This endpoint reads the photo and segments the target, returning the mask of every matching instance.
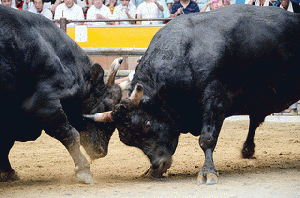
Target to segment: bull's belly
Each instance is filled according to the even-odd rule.
[[[14,114],[7,114],[7,117],[1,119],[1,131],[2,137],[12,138],[15,141],[31,141],[35,140],[40,136],[43,129],[43,128],[39,122],[30,115],[25,113],[24,111],[20,112],[14,112]]]

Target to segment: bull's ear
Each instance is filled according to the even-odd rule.
[[[104,84],[104,71],[102,67],[97,63],[96,63],[92,66],[91,75],[90,74],[91,78],[90,79],[91,81],[94,86],[98,84]]]

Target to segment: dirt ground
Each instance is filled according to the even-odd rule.
[[[23,143],[17,142],[10,153],[10,158],[12,165],[22,180],[8,183],[0,183],[0,197],[86,197],[228,197],[232,198],[243,197],[300,197],[300,152],[299,148],[300,142],[300,123],[284,123],[266,122],[257,130],[256,141],[256,159],[247,160],[240,157],[240,151],[247,134],[248,126],[248,121],[225,121],[214,154],[215,165],[220,175],[218,185],[196,185],[197,174],[202,167],[204,160],[204,155],[198,144],[198,138],[188,134],[181,135],[178,147],[173,158],[173,164],[164,179],[152,179],[140,177],[150,166],[148,159],[141,151],[135,148],[126,146],[118,140],[118,131],[114,133],[109,146],[109,154],[104,158],[93,161],[90,167],[97,183],[93,185],[78,184],[74,175],[74,164],[66,149],[56,140],[44,134],[36,141]]]

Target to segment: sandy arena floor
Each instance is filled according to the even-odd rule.
[[[198,144],[198,138],[188,134],[181,135],[179,145],[173,158],[173,164],[165,178],[155,180],[139,177],[146,171],[150,165],[146,156],[138,149],[126,146],[120,142],[117,130],[111,140],[109,147],[109,153],[106,157],[92,162],[91,169],[97,183],[93,185],[85,185],[76,182],[74,174],[74,164],[66,149],[56,140],[44,134],[36,141],[23,143],[17,142],[10,153],[10,158],[12,165],[22,179],[16,182],[6,183],[0,183],[0,197],[6,198],[11,197],[94,197],[229,197],[233,198],[242,197],[300,197],[300,152],[299,148],[300,142],[300,123],[283,123],[265,122],[256,132],[256,159],[247,160],[240,157],[240,151],[247,134],[248,126],[248,121],[225,121],[214,154],[215,165],[220,174],[219,183],[215,185],[196,185],[197,174],[200,170],[204,161],[204,155]]]

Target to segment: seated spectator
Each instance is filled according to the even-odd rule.
[[[80,6],[83,10],[84,13],[87,13],[88,7],[87,1],[85,0],[76,0],[76,4]]]
[[[207,11],[208,6],[211,9],[209,10],[214,10],[224,7],[229,4],[230,4],[230,1],[226,1],[226,5],[223,1],[224,0],[211,0],[206,4],[205,4],[201,10],[200,11],[200,12],[204,12]]]
[[[196,4],[197,3],[200,10],[210,1],[208,0],[195,0]],[[206,11],[210,11],[210,7],[208,6],[206,10]]]
[[[245,1],[245,4],[248,4],[258,6],[273,6],[270,0],[248,0],[250,1]]]
[[[170,13],[172,18],[182,14],[186,14],[198,12],[200,11],[198,5],[192,0],[179,0],[181,1],[176,1],[172,6]]]
[[[114,12],[114,10],[117,5],[117,1],[115,0],[109,0],[109,2],[106,6],[110,9],[112,15]]]
[[[33,7],[33,1],[31,0],[25,0],[23,3],[22,10],[27,11],[32,7]]]
[[[169,18],[170,16],[170,10],[172,6],[172,5],[174,2],[174,0],[159,0],[161,3],[164,9],[163,13],[162,11],[161,14],[160,18]]]
[[[1,4],[5,6],[6,6],[17,9],[15,4],[15,0],[1,0]]]
[[[112,15],[109,8],[103,4],[103,0],[93,0],[93,5],[88,9],[87,14],[87,20],[105,19],[112,19]],[[89,24],[95,25],[99,26],[98,25],[102,26],[107,24],[104,22],[94,22]]]
[[[288,11],[293,12],[294,12],[293,9],[293,8],[292,4],[290,0],[281,0],[280,8],[282,8]]]
[[[63,17],[69,20],[84,20],[83,12],[80,6],[76,4],[75,5],[75,0],[64,0],[64,3],[58,5],[55,11],[54,19],[59,19]]]
[[[44,4],[44,0],[34,0],[33,3],[33,5],[28,11],[33,13],[40,14],[44,16],[50,20],[52,20],[53,16],[52,12],[47,8],[46,7]]]
[[[22,10],[28,11],[32,6],[33,8],[33,0],[24,0],[22,7]],[[55,0],[44,0],[44,7],[50,10],[51,10],[53,5],[55,2]],[[60,3],[60,0],[59,1]]]
[[[54,19],[59,19],[64,17],[65,18],[69,20],[84,20],[84,16],[82,8],[76,4],[75,5],[75,0],[64,0],[64,3],[58,5],[55,11]]]
[[[117,8],[114,9],[113,18],[116,19],[120,20],[123,19],[134,19],[135,17],[136,11],[136,7],[133,5],[131,5],[129,4],[130,0],[121,0],[121,4],[115,7]],[[116,22],[115,25],[119,25],[120,24],[124,25],[129,24],[134,24],[134,20],[133,22]]]
[[[137,14],[137,19],[146,19],[161,18],[160,16],[162,11],[164,11],[164,9],[161,3],[162,2],[160,2],[156,0],[146,0],[146,1],[142,3],[138,6],[136,14]],[[140,25],[161,24],[163,22],[159,21],[137,21],[137,24]]]

